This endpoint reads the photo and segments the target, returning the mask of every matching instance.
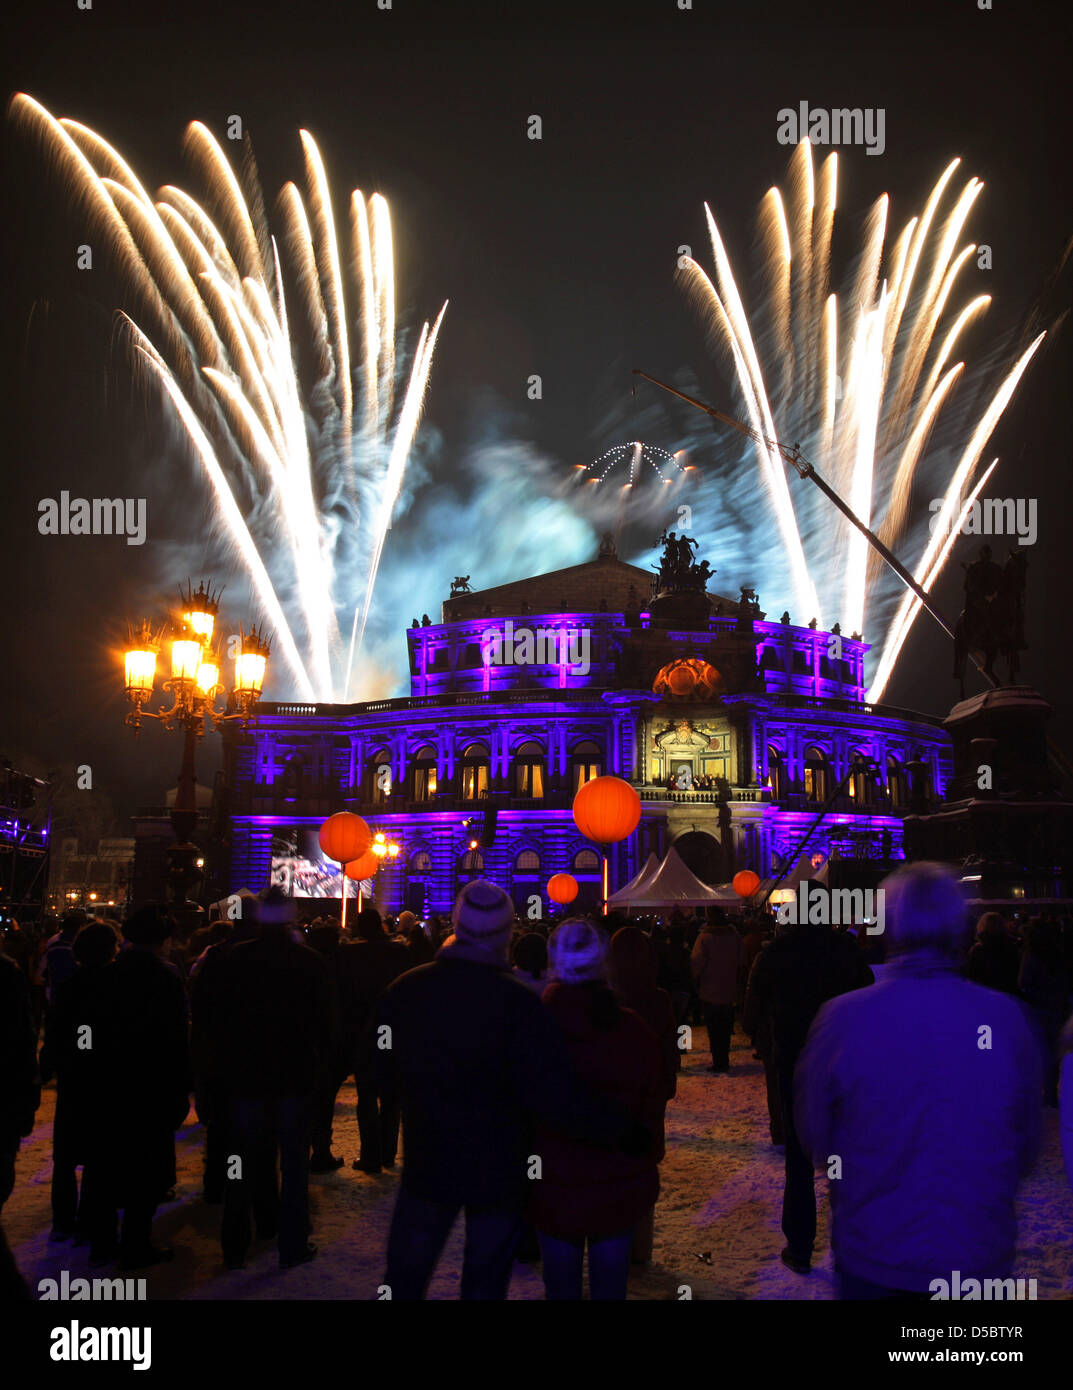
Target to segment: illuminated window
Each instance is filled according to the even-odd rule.
[[[413,800],[420,802],[430,801],[437,791],[437,761],[435,748],[427,744],[416,751],[412,765],[413,783]]]
[[[540,744],[532,741],[521,744],[515,755],[514,766],[514,777],[515,793],[520,796],[542,799],[544,793],[544,751]]]
[[[780,751],[773,746],[768,746],[768,775],[765,783],[771,792],[772,801],[778,801],[782,799],[784,792],[784,764]]]
[[[460,862],[460,872],[465,873],[471,873],[483,871],[484,867],[484,858],[480,850],[469,850],[464,853]]]
[[[906,775],[902,766],[894,755],[888,754],[886,760],[887,782],[887,789],[891,808],[903,808],[907,802]]]
[[[471,744],[464,750],[461,765],[461,797],[466,800],[476,800],[487,795],[489,788],[489,772],[490,766],[488,749],[482,744]]]
[[[373,756],[370,772],[370,779],[371,783],[369,800],[375,805],[381,805],[385,804],[392,790],[391,756],[389,750],[381,750]]]
[[[585,849],[578,852],[573,859],[573,869],[583,872],[596,872],[600,870],[600,858],[593,850]]]
[[[817,747],[813,746],[806,749],[805,754],[804,783],[805,795],[810,801],[825,801],[830,794],[829,781],[829,764],[826,754]]]
[[[534,872],[540,869],[541,863],[539,855],[533,851],[529,850],[525,850],[518,854],[515,864],[516,870],[520,872]]]
[[[583,784],[602,775],[603,753],[599,745],[592,741],[582,741],[571,750],[571,790],[576,793]]]
[[[431,872],[432,868],[432,862],[430,854],[426,851],[418,851],[411,857],[410,864],[410,871],[414,874],[426,874]]]

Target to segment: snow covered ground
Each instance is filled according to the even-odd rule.
[[[780,1264],[782,1156],[769,1144],[762,1069],[741,1033],[735,1035],[730,1076],[708,1074],[704,1030],[698,1028],[667,1118],[667,1156],[662,1166],[662,1193],[656,1212],[654,1257],[649,1267],[633,1267],[629,1293],[633,1299],[677,1299],[686,1285],[693,1299],[830,1299],[834,1291],[825,1182],[819,1180],[818,1262],[809,1276],[797,1276]],[[218,1241],[220,1209],[201,1202],[201,1129],[192,1123],[180,1131],[177,1144],[179,1177],[176,1200],[158,1210],[154,1239],[177,1247],[175,1263],[146,1272],[150,1299],[375,1299],[398,1173],[371,1176],[352,1171],[349,1165],[358,1152],[353,1083],[342,1088],[336,1108],[335,1151],[348,1161],[344,1170],[310,1179],[314,1236],[321,1253],[313,1263],[281,1274],[274,1245],[256,1244],[244,1271],[225,1271]],[[1047,1110],[1041,1158],[1021,1193],[1017,1277],[1036,1278],[1040,1300],[1073,1297],[1073,1198],[1062,1167],[1056,1111]],[[86,1249],[48,1242],[53,1087],[46,1089],[36,1129],[19,1154],[15,1192],[3,1211],[4,1228],[20,1268],[32,1286],[66,1268],[73,1277],[89,1275]],[[457,1298],[462,1246],[461,1222],[449,1241],[429,1294],[439,1300]],[[524,1300],[544,1297],[538,1266],[516,1265],[509,1297]]]

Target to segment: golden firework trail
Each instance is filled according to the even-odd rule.
[[[269,226],[251,154],[240,176],[208,127],[194,121],[183,142],[207,192],[201,201],[177,186],[164,186],[153,199],[121,155],[100,135],[77,121],[55,117],[30,95],[17,94],[10,105],[14,119],[37,139],[94,225],[137,299],[137,320],[123,313],[138,359],[159,383],[209,484],[219,528],[245,572],[300,698],[327,701],[350,698],[384,545],[418,426],[445,303],[432,326],[423,325],[397,408],[395,283],[390,210],[383,196],[350,193],[348,239],[339,238],[327,171],[313,135],[300,131],[307,192],[288,182],[280,193],[284,256]],[[289,266],[293,301],[288,303],[281,261]],[[348,644],[341,636],[341,613],[351,629]]]
[[[978,295],[946,321],[959,277],[977,247],[958,244],[983,183],[971,177],[944,214],[944,203],[961,161],[954,159],[939,177],[922,210],[890,240],[888,195],[883,194],[868,212],[849,292],[841,299],[829,291],[831,246],[837,205],[837,154],[828,154],[816,177],[811,143],[805,138],[792,154],[788,195],[773,187],[761,202],[759,226],[763,258],[764,334],[753,329],[715,218],[704,205],[715,265],[714,281],[693,258],[684,258],[680,276],[705,317],[710,340],[732,363],[747,417],[755,431],[772,441],[802,446],[863,523],[894,551],[907,540],[912,504],[922,501],[924,463],[935,473],[929,443],[947,426],[941,455],[957,457],[940,482],[925,485],[943,500],[934,532],[917,560],[901,557],[926,592],[930,592],[952,548],[959,523],[998,463],[977,474],[986,445],[1045,334],[1040,334],[1007,370],[984,410],[974,419],[952,418],[952,400],[965,372],[965,361],[955,360],[963,332],[990,306],[990,296]],[[875,647],[876,668],[868,699],[880,701],[921,603],[911,591],[892,596],[887,572],[865,538],[813,489],[799,489],[793,499],[779,452],[761,448],[759,467],[802,618],[827,617],[848,632],[864,632],[870,605],[894,612]],[[952,446],[951,431],[969,444]]]

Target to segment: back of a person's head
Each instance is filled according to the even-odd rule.
[[[548,949],[546,940],[534,930],[522,934],[514,944],[512,956],[514,965],[536,979],[542,978],[548,966]]]
[[[89,920],[89,914],[82,908],[72,908],[64,911],[60,920],[60,931],[65,935],[73,937]]]
[[[115,929],[110,923],[101,921],[90,921],[80,929],[74,941],[72,949],[75,959],[79,966],[90,968],[106,965],[113,960],[119,949],[119,939]]]
[[[1006,939],[1008,935],[1003,917],[999,912],[989,911],[982,914],[976,925],[976,936],[982,940]]]
[[[625,996],[654,985],[657,971],[656,955],[651,939],[635,925],[620,927],[612,936],[609,945],[609,972],[612,984]]]
[[[550,936],[548,943],[551,972],[554,979],[567,985],[606,980],[606,963],[608,944],[601,930],[584,918],[571,918],[561,923]]]
[[[358,914],[355,924],[355,934],[360,940],[371,941],[380,939],[384,934],[381,916],[376,908],[370,907],[364,909]]]
[[[676,924],[669,929],[668,938],[671,944],[676,947],[681,947],[685,946],[686,936],[684,925]]]
[[[947,866],[932,861],[922,861],[904,865],[886,878],[879,887],[884,894],[883,905],[889,955],[927,951],[954,957],[965,942],[965,901],[960,883]]]
[[[726,925],[726,916],[722,908],[715,906],[709,906],[706,911],[706,924],[711,928],[717,928]]]
[[[160,947],[172,933],[171,921],[164,907],[156,903],[148,903],[138,908],[125,922],[123,928],[123,935],[132,945],[151,948]]]
[[[487,950],[505,959],[513,933],[514,909],[511,900],[502,888],[486,880],[473,880],[465,885],[456,898],[452,914],[453,932],[457,942]]]

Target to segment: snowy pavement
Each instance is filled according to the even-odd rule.
[[[781,1264],[782,1155],[769,1144],[762,1069],[740,1031],[735,1034],[730,1075],[709,1074],[704,1030],[698,1028],[667,1117],[667,1156],[661,1167],[662,1192],[656,1213],[653,1262],[647,1267],[632,1267],[630,1299],[831,1299],[834,1290],[825,1181],[817,1180],[819,1219],[817,1264],[809,1276],[796,1276]],[[399,1172],[367,1176],[349,1168],[358,1151],[353,1083],[341,1089],[336,1109],[334,1151],[348,1160],[343,1170],[310,1179],[312,1219],[320,1256],[309,1265],[280,1273],[274,1244],[256,1243],[244,1271],[227,1271],[222,1264],[218,1235],[221,1209],[201,1202],[201,1128],[185,1125],[177,1137],[178,1181],[176,1200],[158,1210],[154,1239],[177,1248],[175,1263],[145,1272],[150,1299],[375,1299],[382,1276],[384,1248]],[[1037,1279],[1039,1300],[1073,1297],[1073,1198],[1062,1167],[1056,1110],[1045,1111],[1043,1152],[1021,1193],[1017,1277]],[[88,1270],[87,1249],[48,1243],[53,1087],[47,1087],[33,1135],[24,1142],[18,1159],[15,1191],[3,1210],[3,1224],[18,1265],[32,1286],[66,1268],[72,1277],[113,1272]],[[457,1299],[462,1249],[461,1221],[455,1228],[429,1292],[432,1299]],[[524,1300],[544,1297],[538,1266],[516,1264],[509,1297]]]

